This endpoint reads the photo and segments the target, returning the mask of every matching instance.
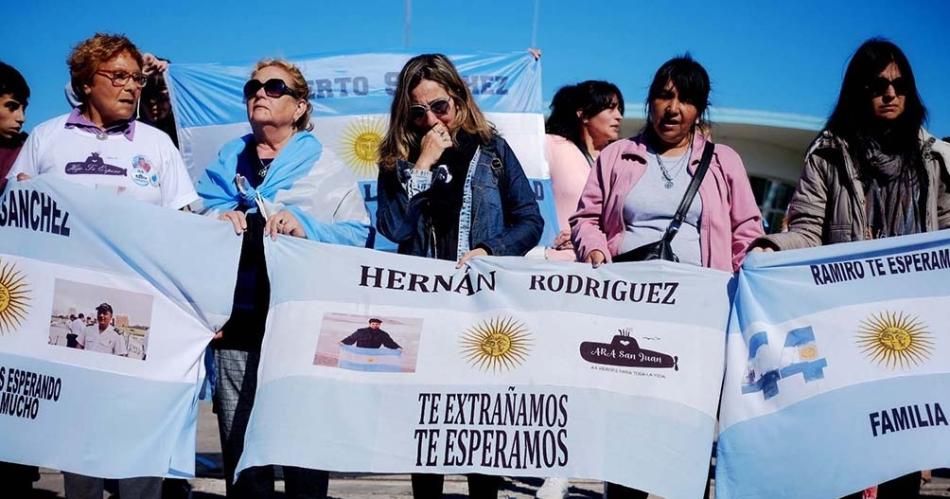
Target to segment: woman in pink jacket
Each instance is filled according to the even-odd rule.
[[[698,164],[707,139],[704,135],[710,87],[708,74],[702,66],[687,54],[667,61],[658,70],[650,87],[647,99],[647,124],[638,136],[614,142],[602,151],[583,190],[577,211],[571,218],[572,238],[578,260],[598,265],[611,261],[617,255],[659,240],[672,219]],[[710,166],[672,244],[674,252],[681,262],[733,272],[739,268],[750,243],[763,234],[761,215],[753,195],[745,169],[738,154],[727,146],[716,144]]]
[[[547,259],[574,261],[575,257],[570,235],[569,218],[574,212],[589,174],[600,152],[609,144],[619,138],[623,118],[624,104],[622,93],[616,85],[605,81],[588,80],[574,85],[566,85],[557,91],[551,103],[551,113],[546,122],[545,153],[549,166],[557,216],[559,232],[552,246],[545,253]]]

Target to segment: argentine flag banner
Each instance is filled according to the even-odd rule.
[[[230,313],[241,241],[226,223],[125,199],[113,193],[40,177],[27,182],[11,183],[0,197],[0,461],[37,465],[88,475],[110,478],[193,475],[198,394],[203,374],[201,358],[214,330]],[[212,256],[201,256],[212,248]]]
[[[401,68],[415,53],[365,53],[295,57],[289,59],[301,69],[308,82],[311,92],[313,135],[359,178],[361,194],[375,225],[376,184],[379,145],[388,127],[388,115]],[[546,222],[541,244],[549,244],[558,231],[547,165],[544,155],[544,123],[541,90],[541,63],[526,51],[516,52],[450,56],[472,93],[476,103],[514,150],[533,186]],[[216,64],[175,64],[169,66],[167,77],[182,153],[193,180],[197,180],[224,144],[250,132],[242,89],[254,67],[253,63],[234,65]],[[379,236],[376,248],[395,250],[395,246]]]
[[[740,272],[727,345],[727,367],[723,389],[716,475],[717,498],[839,497],[914,471],[950,466],[950,340],[945,329],[950,322],[950,232],[940,232],[768,254],[750,254]]]
[[[672,498],[700,498],[706,482],[722,374],[731,274],[666,262],[615,264],[593,269],[589,265],[512,257],[475,259],[460,270],[453,263],[286,238],[264,242],[272,294],[255,401],[238,470],[270,463],[336,471],[395,473],[481,473],[509,476],[557,476],[610,480]]]

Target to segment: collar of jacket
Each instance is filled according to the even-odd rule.
[[[621,159],[627,159],[635,161],[645,167],[648,163],[648,157],[650,154],[646,140],[646,133],[641,133],[627,140],[627,145],[621,153]],[[703,149],[707,140],[701,133],[695,132],[693,137],[690,160],[688,166],[690,173],[694,173],[698,165],[702,155]]]

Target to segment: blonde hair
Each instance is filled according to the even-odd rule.
[[[310,117],[313,107],[310,101],[310,88],[307,81],[298,67],[292,63],[286,60],[278,58],[267,58],[259,61],[255,66],[250,75],[250,78],[254,78],[257,73],[261,70],[268,67],[276,67],[282,69],[290,75],[290,81],[286,82],[293,91],[297,94],[296,99],[305,101],[307,105],[305,112],[293,123],[295,130],[304,130],[308,131],[312,130],[313,126],[310,122]]]
[[[411,102],[410,93],[423,79],[432,81],[441,85],[453,101],[457,111],[452,133],[460,129],[475,136],[484,144],[488,144],[497,132],[477,106],[469,89],[450,60],[443,54],[422,54],[409,60],[400,72],[390,112],[388,129],[379,147],[380,167],[386,169],[393,169],[398,159],[408,159],[411,151],[419,147],[421,140],[420,133],[412,129],[409,114]]]
[[[70,82],[74,93],[83,104],[87,98],[82,86],[90,82],[101,64],[114,58],[124,52],[128,52],[141,68],[143,64],[143,59],[139,50],[126,36],[119,34],[97,33],[95,35],[77,44],[73,49],[67,59],[70,73]]]

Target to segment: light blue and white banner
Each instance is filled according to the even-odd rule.
[[[558,476],[610,480],[672,498],[699,498],[705,486],[722,374],[731,274],[666,262],[615,264],[594,269],[587,265],[510,257],[475,259],[468,268],[456,269],[453,263],[285,238],[264,242],[271,287],[271,307],[263,347],[256,396],[239,469],[270,463],[336,471],[400,473],[482,473],[511,476]]]
[[[914,471],[950,466],[950,346],[945,329],[950,322],[950,232],[942,232],[770,254],[751,254],[741,270],[727,344],[727,367],[723,389],[716,479],[717,499],[761,498],[839,497]]]
[[[370,214],[375,219],[377,148],[388,126],[388,115],[400,69],[414,53],[367,53],[295,57],[289,59],[300,67],[311,88],[313,131],[325,148],[337,154],[360,180],[361,192]],[[450,56],[471,90],[477,103],[514,150],[534,188],[546,222],[542,244],[549,244],[557,232],[556,216],[544,152],[544,123],[541,93],[541,63],[524,50],[517,52]],[[222,144],[250,132],[242,89],[254,67],[253,63],[237,65],[176,63],[169,66],[168,79],[182,153],[193,179],[198,179],[207,165],[214,161]],[[393,245],[380,239],[376,247],[394,249]]]
[[[167,476],[193,476],[198,392],[203,373],[202,356],[213,332],[230,313],[241,241],[226,223],[129,200],[111,193],[39,177],[29,182],[10,184],[0,198],[0,461],[37,465],[100,477]],[[202,253],[212,250],[214,256],[205,258]]]

